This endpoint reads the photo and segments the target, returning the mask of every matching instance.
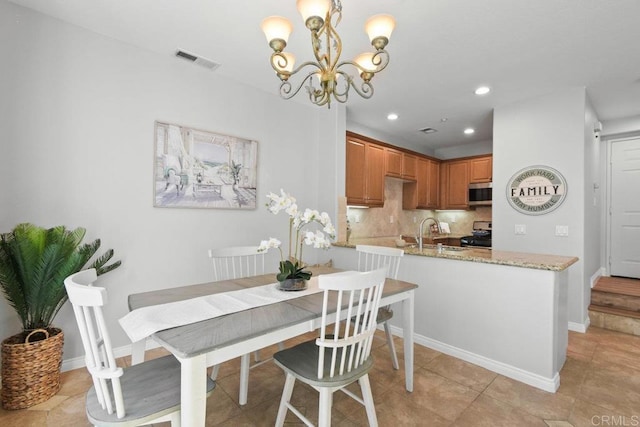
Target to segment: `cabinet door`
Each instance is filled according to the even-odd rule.
[[[469,160],[469,183],[477,183],[492,182],[492,156],[486,156],[488,157],[477,158]]]
[[[418,178],[416,176],[417,172],[417,156],[410,154],[406,153],[402,153],[402,178],[406,179],[415,180]]]
[[[403,158],[403,153],[397,150],[389,148],[385,148],[385,175],[400,178],[402,174]]]
[[[439,174],[440,164],[437,162],[432,160],[428,160],[427,171],[426,203],[425,208],[430,209],[436,209],[438,206],[438,201],[440,185],[439,180],[440,172]]]
[[[464,209],[468,208],[468,185],[469,181],[468,168],[468,161],[456,161],[448,163],[447,184],[448,189],[447,196],[446,207],[452,209]]]
[[[365,166],[366,143],[357,140],[347,139],[346,146],[346,192],[347,204],[351,204],[362,205],[366,204]]]
[[[428,177],[429,159],[420,158],[417,160],[416,195],[416,199],[417,207],[423,209],[427,207],[428,201],[428,192],[429,184],[428,180],[429,176]]]
[[[365,169],[364,173],[366,177],[365,189],[366,203],[369,206],[383,206],[384,202],[384,169],[385,165],[384,160],[384,148],[373,144],[366,144],[365,149],[366,154]]]

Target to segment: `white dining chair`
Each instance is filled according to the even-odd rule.
[[[404,250],[395,248],[367,245],[356,245],[356,250],[358,254],[358,271],[368,271],[383,267],[387,267],[387,278],[397,279],[401,260],[404,254]],[[383,324],[386,337],[386,341],[390,352],[393,368],[398,371],[399,365],[397,355],[390,327],[390,319],[394,316],[390,306],[380,307],[378,314],[377,319],[379,324]]]
[[[219,281],[261,275],[265,273],[265,252],[258,252],[258,246],[243,246],[241,247],[229,247],[209,250],[209,256],[212,262],[213,268],[213,281]]]
[[[320,337],[278,352],[274,356],[275,363],[285,371],[286,379],[275,425],[282,427],[289,409],[308,426],[314,424],[290,403],[296,379],[312,387],[319,392],[319,407],[318,426],[326,427],[331,425],[331,411],[334,392],[340,390],[365,406],[368,420],[370,426],[377,426],[377,420],[368,373],[374,364],[371,355],[372,342],[377,326],[376,318],[385,281],[386,267],[372,271],[333,275],[319,275],[318,280],[319,287],[324,293],[320,333]],[[344,387],[357,381],[360,384],[362,399]]]
[[[175,357],[171,355],[141,363],[127,368],[122,368],[117,366],[102,310],[107,302],[107,293],[104,288],[92,286],[98,277],[94,268],[73,274],[63,281],[76,318],[85,354],[86,366],[91,375],[93,383],[86,396],[86,413],[89,420],[94,426],[137,426],[166,421],[170,421],[173,426],[180,426],[180,396],[181,366]],[[211,394],[215,387],[215,382],[207,378],[207,397]]]
[[[213,267],[213,280],[218,281],[227,280],[260,275],[265,274],[265,252],[258,252],[258,246],[243,246],[241,247],[231,247],[212,249],[208,251]],[[271,360],[271,358],[262,361],[258,350],[254,354],[255,363],[251,366],[249,353],[241,356],[239,399],[240,406],[247,403],[249,375],[249,370]],[[212,370],[211,379],[215,381],[219,372],[219,365],[215,365]],[[277,343],[281,351],[284,347],[283,343]]]

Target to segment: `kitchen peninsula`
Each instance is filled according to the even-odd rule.
[[[401,265],[399,279],[419,284],[415,297],[415,342],[486,368],[511,378],[550,392],[555,392],[561,383],[559,373],[565,361],[568,336],[567,300],[568,296],[568,268],[579,260],[574,257],[521,253],[480,249],[444,247],[440,252],[432,246],[421,249],[405,246],[405,256]],[[357,262],[356,243],[395,246],[394,239],[376,238],[335,243],[331,251],[334,265],[339,268],[352,268]],[[402,319],[399,309],[395,308],[395,319]]]

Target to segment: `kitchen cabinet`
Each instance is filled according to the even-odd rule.
[[[492,181],[492,156],[484,156],[486,157],[481,157],[469,159],[469,183],[484,183]]]
[[[417,163],[418,157],[412,154],[406,153],[396,149],[386,147],[384,148],[385,156],[385,175],[408,180],[417,180]]]
[[[439,162],[430,159],[421,157],[416,157],[417,170],[416,171],[416,182],[409,182],[404,184],[403,189],[403,209],[435,209],[438,207],[439,179]]]
[[[416,180],[417,170],[417,163],[418,157],[414,155],[407,153],[402,153],[402,179]]]
[[[440,209],[468,209],[469,162],[466,160],[455,160],[441,163],[440,168],[441,186],[440,205]]]
[[[438,201],[440,189],[439,178],[440,162],[429,159],[427,167],[427,178],[426,197],[426,201],[425,208],[430,209],[436,209],[438,206]]]
[[[346,146],[346,192],[347,204],[374,207],[381,207],[384,203],[384,190],[385,156],[384,147],[348,136]]]
[[[403,158],[403,154],[401,151],[394,149],[384,147],[385,159],[385,175],[398,178],[402,177]]]

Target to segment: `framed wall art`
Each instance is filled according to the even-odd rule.
[[[540,215],[548,213],[558,208],[566,198],[567,190],[567,184],[565,179],[561,173],[551,167],[545,166],[530,166],[519,171],[512,176],[507,185],[507,199],[510,205],[516,210],[524,214],[531,215]]]
[[[256,209],[257,170],[257,141],[195,129],[174,124],[155,122],[154,179],[154,207]]]

